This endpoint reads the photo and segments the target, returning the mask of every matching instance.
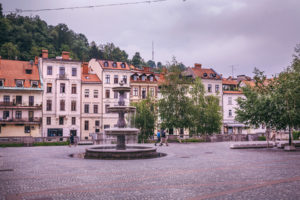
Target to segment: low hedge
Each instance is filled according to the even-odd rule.
[[[194,138],[188,138],[186,139],[181,139],[181,143],[193,143],[206,142],[202,139]],[[180,142],[179,138],[178,140],[177,138],[177,142]]]
[[[24,145],[23,144],[13,143],[11,144],[0,144],[0,147],[23,147]]]
[[[264,136],[259,136],[258,139],[258,141],[266,141],[266,137]]]
[[[36,142],[38,143],[33,143],[33,146],[60,146],[69,145],[69,142]]]

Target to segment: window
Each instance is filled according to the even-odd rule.
[[[94,113],[98,113],[98,105],[94,105]]]
[[[114,61],[112,65],[115,69],[117,67],[117,63],[115,62]]]
[[[32,70],[30,69],[26,69],[25,72],[27,74],[32,74]]]
[[[29,106],[34,106],[34,96],[29,96]]]
[[[64,117],[59,117],[59,125],[64,125]]]
[[[138,88],[134,88],[134,94],[132,95],[137,96],[138,96]]]
[[[3,111],[3,119],[5,119],[9,118],[9,111]]]
[[[85,98],[88,98],[89,96],[89,89],[85,89]]]
[[[104,125],[104,129],[106,129],[110,128],[110,125]]]
[[[117,99],[118,97],[118,92],[114,92],[114,98]]]
[[[107,105],[109,104],[105,105],[105,112],[108,113],[108,109],[109,105]]]
[[[72,84],[71,92],[72,94],[76,94],[78,92],[76,91],[77,87],[76,84]]]
[[[16,119],[21,119],[22,117],[22,111],[16,111],[16,117],[15,115]]]
[[[51,125],[51,117],[47,117],[46,119],[47,125]]]
[[[134,75],[133,78],[134,81],[137,81],[137,75]]]
[[[118,75],[114,75],[114,84],[118,84]]]
[[[52,83],[47,83],[47,93],[52,93]]]
[[[5,103],[9,103],[10,101],[10,96],[6,95],[3,97],[4,104]]]
[[[23,87],[23,80],[16,80],[16,87]]]
[[[212,85],[210,84],[208,84],[208,92],[212,92]]]
[[[72,125],[76,125],[76,117],[72,117]]]
[[[4,80],[0,80],[0,87],[3,87],[4,85]]]
[[[110,82],[110,75],[106,75],[106,83],[109,84]]]
[[[46,110],[49,111],[53,110],[52,109],[52,100],[47,100]]]
[[[100,121],[98,120],[95,121],[95,126],[100,126]]]
[[[126,67],[125,63],[122,63],[121,66],[121,68],[126,68]]]
[[[215,85],[215,91],[216,93],[219,92],[219,85]]]
[[[47,75],[52,75],[52,66],[47,66]]]
[[[71,101],[71,111],[76,111],[76,101]]]
[[[104,62],[104,67],[108,67],[108,62],[106,62],[108,61]]]
[[[94,90],[94,98],[98,98],[98,90]]]
[[[72,76],[77,76],[77,68],[72,68]]]
[[[153,76],[150,76],[150,80],[152,83],[154,79]]]
[[[65,111],[65,100],[60,100],[60,111]]]
[[[85,104],[84,107],[84,113],[89,113],[89,104]]]
[[[60,93],[65,93],[65,83],[60,83]]]
[[[106,90],[105,95],[106,98],[110,98],[110,90]]]
[[[86,120],[84,122],[84,130],[89,130],[89,122],[90,121]]]
[[[16,96],[16,104],[22,104],[22,96]]]
[[[203,76],[206,77],[207,77],[207,73],[204,73]]]
[[[232,110],[229,110],[229,117],[232,117]]]
[[[152,96],[153,98],[154,94],[154,88],[150,88],[150,96]]]
[[[228,97],[228,105],[232,105],[232,97]]]
[[[38,81],[31,81],[31,87],[36,88],[38,87]]]
[[[142,99],[145,99],[146,97],[146,88],[142,88]]]
[[[142,81],[145,81],[146,80],[146,76],[144,75],[142,75]]]
[[[123,75],[123,80],[124,84],[127,84],[127,76],[125,75]]]
[[[24,129],[25,134],[26,133],[30,133],[31,131],[30,126],[25,126]]]
[[[65,68],[64,67],[60,67],[59,70],[59,74],[60,76],[64,76],[65,74]]]

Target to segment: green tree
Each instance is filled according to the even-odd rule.
[[[142,66],[146,64],[145,63],[141,56],[140,55],[139,51],[138,53],[137,51],[133,57],[132,56],[131,64],[136,67],[139,68],[144,67]]]
[[[156,66],[155,62],[151,60],[148,60],[146,64],[148,66],[152,68],[155,68]]]
[[[139,142],[145,143],[143,142],[148,139],[150,139],[148,138],[154,134],[155,123],[156,119],[155,104],[154,100],[148,97],[148,98],[137,103],[133,103],[132,105],[136,107],[136,111],[135,122],[136,127],[140,129],[140,133],[138,137],[139,137]]]
[[[117,47],[112,43],[108,43],[105,45],[101,45],[100,48],[103,53],[103,59],[107,60],[116,61],[127,62],[128,60],[128,54],[123,50],[122,50],[118,47]]]
[[[10,42],[6,43],[5,43],[1,46],[1,50],[0,50],[2,58],[9,59],[13,59],[11,60],[17,59],[19,55],[19,51],[17,46]]]
[[[189,85],[191,80],[185,77],[181,76],[181,71],[179,67],[175,61],[170,67],[173,71],[166,76],[166,81],[161,87],[162,100],[161,98],[158,103],[159,107],[159,112],[161,120],[161,128],[188,128],[192,126],[191,119],[191,108],[192,103],[190,98],[186,95],[189,89]]]

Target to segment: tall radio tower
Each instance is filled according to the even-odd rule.
[[[152,61],[154,61],[154,42],[152,40]]]

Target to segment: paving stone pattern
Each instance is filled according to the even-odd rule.
[[[90,200],[95,199],[184,199],[216,199],[220,200],[243,199],[300,199],[300,150],[293,152],[285,152],[279,149],[229,149],[230,142],[216,143],[178,144],[171,144],[167,146],[158,147],[159,152],[167,153],[167,157],[139,160],[90,160],[69,157],[70,154],[84,153],[86,146],[68,147],[69,146],[47,147],[0,148],[0,199],[14,200],[25,199],[46,200],[59,199],[63,200],[70,199]]]

